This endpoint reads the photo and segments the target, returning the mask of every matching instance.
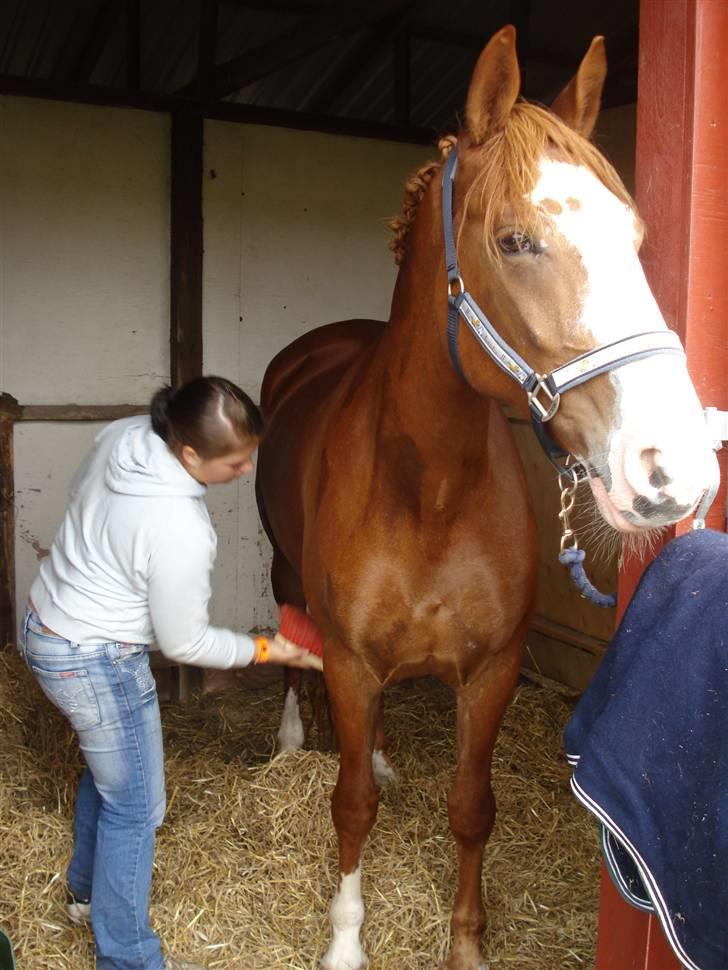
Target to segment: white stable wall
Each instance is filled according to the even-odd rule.
[[[0,96],[0,390],[12,394],[22,404],[143,403],[169,374],[169,118],[160,114]],[[19,619],[40,559],[45,555],[62,517],[70,477],[101,426],[88,424],[20,423],[15,432],[17,601]]]
[[[24,403],[139,403],[169,374],[169,290],[168,117],[159,114],[0,96],[0,388]]]
[[[169,118],[154,113],[0,97],[0,388],[25,404],[144,403],[169,374]],[[286,343],[318,322],[355,315],[386,317],[395,272],[383,219],[398,211],[404,177],[430,153],[421,148],[378,141],[208,121],[205,130],[204,231],[204,370],[234,379],[257,398],[265,363]],[[69,480],[101,425],[68,423],[20,423],[15,427],[17,593],[19,618],[40,559],[47,553],[64,510]],[[267,575],[270,551],[258,523],[251,481],[210,490],[209,505],[219,537],[219,555],[214,578],[213,619],[244,630],[271,622],[274,612]]]

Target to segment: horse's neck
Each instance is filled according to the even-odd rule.
[[[446,336],[447,299],[445,275],[439,264],[443,259],[439,252],[429,252],[420,239],[412,239],[418,246],[406,255],[395,286],[391,316],[372,362],[383,430],[401,434],[414,442],[420,454],[435,462],[451,462],[453,451],[467,454],[471,449],[483,452],[491,407],[498,407],[493,401],[474,392],[457,373],[449,357]]]

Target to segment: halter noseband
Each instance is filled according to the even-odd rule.
[[[685,356],[678,334],[670,330],[641,333],[599,346],[557,367],[547,374],[539,374],[501,337],[473,298],[466,290],[459,270],[453,230],[452,202],[454,181],[457,167],[457,153],[453,146],[446,161],[442,182],[442,209],[446,266],[448,281],[448,344],[451,360],[460,377],[467,382],[459,359],[458,344],[459,323],[462,316],[483,349],[500,368],[521,386],[526,393],[535,432],[549,459],[561,473],[564,467],[555,459],[566,457],[567,453],[555,443],[543,427],[557,412],[562,394],[596,376],[649,356],[661,353],[676,353]],[[459,291],[453,294],[454,283]]]

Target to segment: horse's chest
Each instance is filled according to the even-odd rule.
[[[426,659],[440,654],[455,641],[469,648],[496,648],[530,609],[535,578],[535,537],[528,499],[520,477],[514,474],[512,482],[495,484],[477,463],[439,472],[434,462],[417,462],[400,440],[397,447],[398,463],[383,460],[374,479],[353,480],[348,491],[323,489],[308,547],[311,570],[306,588],[322,596],[321,611],[333,620],[339,638],[370,656],[382,654],[382,667],[393,653]]]
[[[373,522],[352,546],[334,559],[324,581],[327,614],[334,616],[342,640],[372,656],[380,654],[383,665],[399,655],[426,660],[452,651],[453,643],[459,643],[465,651],[498,647],[531,606],[535,563],[527,548],[517,555],[497,542],[488,544],[478,535],[434,539],[430,532],[427,541],[407,530],[391,530],[387,541],[373,543],[370,532],[377,530]]]

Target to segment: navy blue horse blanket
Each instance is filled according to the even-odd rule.
[[[694,970],[728,970],[728,535],[701,529],[672,540],[645,572],[599,668],[566,727],[564,741],[568,759],[576,766],[572,779],[573,793],[601,822],[604,858],[617,887],[630,902],[657,914],[667,938],[682,964]]]

